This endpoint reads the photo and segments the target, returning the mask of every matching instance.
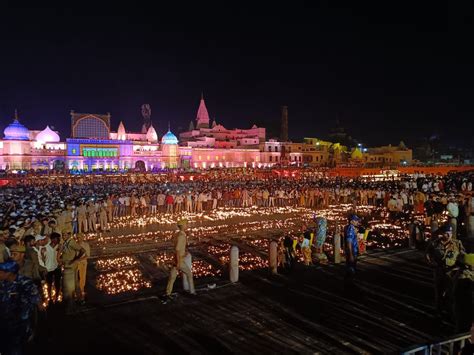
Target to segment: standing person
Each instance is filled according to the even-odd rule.
[[[107,217],[107,204],[105,201],[100,203],[99,212],[99,216],[100,226],[101,232],[104,232],[108,230]]]
[[[148,208],[148,204],[146,200],[145,195],[141,195],[140,199],[139,199],[141,211],[141,215],[147,215]]]
[[[96,210],[94,205],[92,201],[89,201],[87,209],[88,217],[88,230],[92,232],[95,232],[96,230]]]
[[[71,232],[66,232],[64,236],[64,242],[61,249],[59,260],[64,267],[63,280],[63,295],[66,306],[66,312],[71,313],[74,309],[74,294],[76,290],[76,285],[78,260],[87,252],[74,240]]]
[[[50,241],[44,236],[37,242],[37,246],[40,266],[46,269],[46,282],[48,286],[48,294],[49,300],[53,302],[56,300],[53,298],[59,296],[59,291],[61,275],[61,270],[59,267],[57,257],[57,248],[53,248]],[[53,290],[53,283],[54,285],[54,293]]]
[[[0,231],[0,263],[2,263],[8,260],[10,256],[10,252],[8,247],[5,244],[6,239],[7,241],[7,231]]]
[[[312,263],[311,252],[311,248],[309,236],[305,235],[307,234],[305,231],[304,233],[300,235],[298,239],[299,245],[301,249],[302,255],[303,255],[304,265],[308,266],[313,264]]]
[[[177,194],[175,199],[176,205],[176,213],[180,213],[182,211],[183,195],[181,194]]]
[[[474,196],[472,195],[468,197],[467,208],[466,206],[467,220],[467,237],[470,238],[474,238]]]
[[[41,302],[39,291],[37,287],[30,278],[23,276],[19,274],[19,265],[14,261],[8,261],[0,264],[0,313],[2,317],[0,323],[0,332],[1,336],[0,347],[0,354],[23,354],[23,348],[33,332],[33,320],[36,309],[41,309]]]
[[[169,278],[166,290],[166,294],[167,298],[170,298],[172,293],[174,283],[178,274],[178,271],[182,271],[187,278],[190,294],[195,295],[196,293],[194,287],[193,275],[192,272],[186,264],[184,260],[185,257],[188,252],[187,249],[187,239],[185,231],[187,226],[187,220],[180,220],[177,224],[179,230],[176,236],[174,244],[175,244],[175,260],[176,264],[172,267]]]
[[[85,288],[87,268],[88,259],[90,256],[90,248],[89,244],[85,241],[82,233],[78,233],[76,237],[77,241],[77,244],[85,250],[85,252],[82,257],[78,261],[77,265],[78,273],[78,281],[79,285],[76,285],[76,290],[78,287],[78,295],[79,299],[82,304],[85,302]]]
[[[157,213],[157,195],[153,192],[150,199],[151,210],[151,214],[154,215]]]
[[[174,201],[173,197],[169,192],[166,196],[165,202],[166,204],[166,213],[168,213],[173,214],[173,205]]]
[[[22,268],[20,272],[23,276],[28,277],[40,288],[43,271],[46,271],[41,267],[40,267],[38,255],[35,245],[36,241],[46,237],[42,236],[37,236],[36,238],[32,236],[26,236],[24,240],[25,246],[25,250],[24,263]]]
[[[87,213],[87,209],[82,200],[77,210],[78,222],[78,232],[86,233],[88,232]]]
[[[111,196],[109,195],[107,195],[106,203],[107,209],[107,218],[109,223],[111,223],[113,219],[113,215],[114,209],[113,200]]]
[[[459,214],[459,210],[458,205],[454,196],[455,195],[450,195],[449,198],[449,202],[446,207],[448,213],[449,223],[452,229],[453,238],[457,238],[457,219]]]
[[[287,271],[288,271],[292,270],[295,264],[296,260],[296,254],[294,245],[293,240],[289,235],[285,235],[283,242],[284,251],[285,257],[285,267]]]
[[[190,213],[194,212],[193,211],[192,195],[190,191],[186,194],[186,212]]]
[[[125,216],[130,216],[131,210],[131,198],[128,194],[124,196],[125,208]]]
[[[452,238],[452,230],[449,225],[442,229],[439,233],[430,240],[425,253],[425,257],[429,265],[433,267],[434,291],[434,298],[437,315],[440,316],[443,309],[449,303],[449,283],[446,271],[446,265],[447,247]]]
[[[216,189],[213,189],[212,192],[212,202],[213,202],[212,206],[212,210],[215,210],[217,208],[218,204],[218,194]]]
[[[354,278],[356,273],[357,261],[358,254],[359,250],[357,234],[357,228],[359,224],[360,218],[355,214],[350,217],[349,223],[345,229],[345,244],[346,266],[346,274],[345,278],[346,284],[353,285]]]
[[[121,195],[118,200],[119,200],[119,216],[122,217],[126,216],[127,210],[126,201],[126,197],[122,195]]]
[[[164,195],[162,191],[159,191],[159,193],[157,197],[158,209],[158,210],[160,213],[164,213],[165,211],[165,200],[166,198],[165,193]]]
[[[113,196],[112,197],[112,202],[113,208],[112,219],[115,218],[119,217],[120,213],[120,202],[119,198],[115,195]]]
[[[73,204],[71,213],[72,221],[72,227],[73,233],[78,233],[78,212],[76,206],[74,206]]]

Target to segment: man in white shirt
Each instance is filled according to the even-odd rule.
[[[403,212],[404,208],[404,203],[402,197],[400,195],[396,194],[395,196],[397,203],[397,212],[399,213]]]
[[[52,247],[49,239],[45,236],[38,236],[35,238],[36,242],[36,248],[38,257],[39,265],[45,269],[47,273],[46,276],[46,280],[48,287],[48,294],[49,300],[54,302],[58,296],[60,291],[61,269],[58,264],[57,251],[57,246]],[[53,283],[54,285],[54,291],[53,288]]]
[[[404,189],[400,194],[401,199],[403,204],[403,209],[405,212],[408,208],[408,195],[406,191]]]
[[[125,214],[128,216],[130,215],[131,211],[131,200],[130,196],[126,195],[124,198],[125,202],[125,212],[126,210]]]
[[[126,210],[125,201],[126,201],[124,196],[121,196],[119,199],[119,216],[122,217],[126,215]]]
[[[452,230],[452,234],[453,238],[456,238],[457,234],[457,218],[459,214],[459,210],[458,205],[454,196],[455,195],[450,195],[449,198],[449,203],[448,203],[446,208],[448,212],[449,223],[450,223]]]
[[[162,192],[160,191],[157,197],[158,211],[161,213],[165,212],[165,203],[166,195]]]

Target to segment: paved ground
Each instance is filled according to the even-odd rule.
[[[216,289],[207,290],[206,285],[213,280],[200,280],[197,285],[201,289],[195,299],[180,292],[180,281],[176,283],[179,296],[171,304],[162,304],[157,297],[164,290],[164,282],[141,292],[114,298],[97,297],[79,314],[66,318],[52,310],[42,325],[33,353],[83,353],[90,354],[119,353],[144,354],[173,353],[320,353],[324,354],[367,353],[393,353],[410,345],[448,336],[452,331],[451,324],[438,322],[432,315],[432,299],[431,270],[423,264],[421,255],[411,249],[390,252],[373,253],[360,261],[359,292],[343,290],[344,266],[298,267],[291,274],[271,277],[265,270],[242,272],[239,284],[228,284],[221,279]]]

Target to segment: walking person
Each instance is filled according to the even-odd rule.
[[[356,273],[357,267],[357,260],[359,249],[357,234],[357,228],[359,224],[360,218],[355,214],[350,217],[349,224],[346,226],[344,239],[345,239],[346,270],[345,280],[346,286],[354,287],[354,278]]]
[[[178,221],[177,225],[179,230],[175,238],[174,244],[175,246],[175,265],[172,267],[167,285],[166,292],[166,297],[171,298],[173,287],[179,271],[183,272],[188,281],[189,289],[190,294],[195,295],[196,293],[194,287],[193,275],[192,272],[186,263],[184,259],[188,253],[187,246],[187,237],[185,232],[187,225],[187,220],[182,220]]]

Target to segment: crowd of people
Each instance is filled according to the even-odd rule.
[[[0,276],[2,292],[2,316],[9,317],[19,324],[21,336],[14,343],[21,343],[30,332],[23,315],[19,321],[17,314],[30,313],[35,306],[44,307],[44,302],[54,302],[61,294],[69,311],[73,309],[75,304],[84,302],[87,259],[90,255],[90,248],[83,235],[100,231],[106,233],[112,228],[114,220],[164,214],[176,215],[182,212],[199,213],[220,208],[266,208],[292,206],[318,209],[338,204],[368,205],[385,207],[393,220],[410,211],[413,216],[424,215],[424,222],[420,224],[414,218],[410,227],[411,237],[420,248],[425,241],[424,229],[429,229],[431,233],[429,261],[436,264],[435,280],[441,285],[437,289],[437,305],[449,282],[459,284],[458,280],[471,280],[466,268],[460,267],[457,260],[466,254],[461,243],[451,246],[460,239],[474,237],[474,201],[472,187],[474,173],[458,173],[445,176],[404,176],[377,181],[365,178],[322,177],[318,175],[299,175],[296,179],[268,176],[264,179],[215,176],[190,180],[154,178],[150,175],[140,180],[132,175],[125,179],[105,178],[94,180],[79,177],[34,181],[27,180],[15,186],[5,186],[0,191]],[[282,242],[282,256],[294,263],[294,246],[299,244],[305,265],[311,262],[311,248],[315,247],[320,258],[324,258],[322,244],[314,234],[304,232],[297,242],[285,238]],[[344,231],[347,278],[353,280],[357,267],[358,246],[356,237],[359,218],[353,215]],[[17,289],[29,295],[20,301],[12,300],[5,291]],[[455,263],[446,267],[446,254],[454,249]],[[447,226],[437,225],[442,215],[447,217]],[[12,301],[22,312],[17,313],[8,308]],[[325,227],[324,221],[318,220],[318,231]],[[457,273],[451,272],[457,264]]]
[[[9,231],[19,239],[27,235],[47,234],[52,230],[60,233],[67,226],[71,226],[74,234],[101,231],[106,232],[114,218],[145,216],[159,214],[176,214],[182,212],[199,213],[218,208],[298,206],[317,209],[340,203],[363,205],[386,206],[393,216],[408,210],[421,214],[427,210],[429,220],[448,208],[449,215],[456,219],[459,225],[466,226],[470,223],[468,218],[474,208],[472,204],[472,175],[465,173],[442,177],[434,176],[416,176],[375,181],[359,178],[302,178],[298,179],[232,180],[213,179],[172,182],[152,179],[119,181],[103,179],[96,181],[79,178],[75,180],[70,178],[37,185],[24,184],[0,190],[0,229]]]

